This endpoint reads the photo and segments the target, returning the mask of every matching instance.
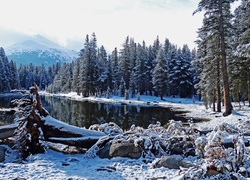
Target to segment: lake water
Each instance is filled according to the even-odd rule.
[[[96,124],[100,124],[108,122],[114,122],[118,125],[124,129],[129,129],[133,124],[146,128],[150,124],[155,124],[158,120],[163,125],[167,123],[170,119],[186,121],[188,120],[181,116],[180,116],[179,112],[175,112],[167,108],[160,107],[156,105],[134,105],[130,104],[128,105],[122,104],[104,103],[100,103],[85,101],[77,101],[68,99],[63,97],[41,96],[43,107],[49,112],[51,116],[66,123],[80,127],[85,127],[87,128],[91,125]],[[0,107],[10,107],[10,102],[13,97],[0,97]],[[9,119],[7,123],[2,118],[0,121],[2,121],[2,124],[7,124],[11,123]]]

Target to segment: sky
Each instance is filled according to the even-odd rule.
[[[153,41],[159,36],[160,42],[164,43],[165,38],[169,39],[171,43],[175,44],[181,48],[186,43],[191,49],[197,46],[194,42],[197,38],[197,31],[201,24],[203,14],[199,13],[193,16],[192,14],[197,8],[199,0],[21,0],[0,0],[1,5],[0,16],[0,46],[5,47],[9,46],[31,35],[39,34],[59,44],[71,49],[78,50],[83,48],[86,35],[90,35],[95,32],[98,46],[104,45],[105,49],[111,51],[116,47],[121,47],[127,36],[134,38],[135,42],[140,43],[144,40],[147,46],[153,44]]]

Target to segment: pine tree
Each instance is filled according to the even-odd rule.
[[[86,37],[84,47],[85,48],[81,50],[80,55],[80,64],[79,79],[82,95],[85,97],[92,95],[94,95],[97,91],[96,87],[98,78],[97,58],[97,42],[96,37],[94,32],[92,35],[92,37],[89,41],[89,37],[87,34]]]
[[[203,29],[204,30],[199,33],[206,34],[205,41],[209,40],[210,44],[205,47],[211,50],[204,50],[208,52],[206,55],[210,55],[208,53],[211,53],[210,59],[216,59],[216,66],[219,67],[220,65],[220,72],[222,76],[222,84],[224,97],[225,111],[223,114],[226,116],[232,113],[232,108],[229,89],[229,84],[227,60],[227,55],[228,41],[230,33],[231,23],[230,25],[230,20],[232,17],[230,13],[230,4],[234,0],[210,0],[212,1],[201,0],[198,6],[198,11],[204,10],[205,14],[203,24],[206,23]],[[218,48],[218,53],[212,50]],[[215,57],[212,56],[215,55]]]
[[[250,2],[247,0],[242,0],[240,6],[236,8],[234,13],[235,17],[233,23],[234,31],[234,35],[231,40],[232,44],[233,54],[232,63],[231,61],[230,66],[232,89],[234,96],[237,101],[243,101],[247,98],[250,103],[250,38],[249,40],[250,34],[250,28],[249,30],[250,22]]]
[[[109,70],[108,66],[109,67],[107,56],[107,53],[104,47],[102,46],[101,46],[98,51],[98,71],[98,87],[99,91],[104,92],[102,91],[107,91],[107,89],[109,86],[110,79],[109,73],[111,73],[107,70]]]
[[[9,68],[9,64],[7,56],[6,57],[5,52],[3,48],[1,46],[0,49],[0,92],[6,92],[10,91],[11,88],[10,83],[10,79],[9,79],[11,75],[10,72]]]
[[[152,92],[152,78],[151,73],[152,63],[149,58],[149,51],[147,47],[146,46],[145,42],[143,40],[142,46],[141,59],[143,60],[142,64],[143,74],[141,80],[142,78],[142,83],[141,81],[142,87],[142,91],[139,93],[141,94],[145,93],[148,94],[148,92]]]
[[[166,57],[168,66],[168,80],[169,78],[168,84],[169,88],[169,92],[171,96],[174,96],[179,94],[179,90],[177,89],[178,85],[178,80],[177,82],[178,77],[176,76],[177,71],[175,69],[177,66],[178,58],[180,58],[180,54],[178,54],[176,45],[175,47],[173,44],[172,46],[168,56]]]
[[[136,92],[136,86],[135,82],[136,84],[135,77],[135,69],[137,54],[137,47],[136,43],[135,43],[133,38],[130,38],[129,47],[129,54],[130,58],[129,56],[130,61],[129,66],[130,78],[129,83],[129,87],[131,94],[132,97],[134,97]]]
[[[167,64],[165,59],[164,52],[162,48],[161,47],[157,55],[156,60],[156,65],[153,70],[152,73],[152,81],[154,86],[153,86],[156,93],[156,95],[160,95],[162,101],[164,95],[167,91]]]
[[[49,78],[48,79],[48,75],[44,65],[42,63],[42,65],[38,67],[38,75],[37,73],[38,79],[37,84],[41,89],[45,89],[46,85],[47,86]]]
[[[146,81],[146,66],[147,58],[145,49],[142,45],[138,44],[137,47],[137,54],[136,61],[134,69],[134,75],[135,79],[134,80],[136,87],[137,91],[141,94],[143,94],[146,90],[145,85],[146,87],[147,82]]]
[[[129,38],[128,36],[123,44],[123,47],[120,52],[119,60],[119,64],[122,76],[122,78],[125,82],[125,88],[128,89],[129,89],[129,83],[131,70],[130,67],[131,69],[130,62],[131,64],[130,56],[131,58],[130,53]]]
[[[10,74],[10,85],[11,89],[18,89],[20,88],[19,77],[18,71],[16,65],[16,64],[12,59],[9,64]]]
[[[72,90],[77,92],[77,95],[80,95],[80,87],[81,89],[80,84],[79,78],[80,68],[80,60],[79,58],[74,62],[73,73],[72,88]]]
[[[181,51],[181,55],[182,59],[181,63],[180,74],[181,75],[179,79],[180,79],[180,85],[179,83],[180,89],[180,97],[191,97],[193,88],[192,79],[191,65],[191,61],[192,57],[191,56],[191,52],[188,46],[189,45],[183,45],[183,47]]]
[[[27,66],[27,76],[25,78],[25,83],[24,85],[25,89],[29,89],[30,86],[36,82],[37,76],[36,78],[37,74],[36,72],[35,74],[35,69],[36,69],[34,65],[31,63]]]
[[[150,45],[148,49],[148,60],[146,64],[147,69],[146,74],[146,78],[148,81],[147,80],[148,84],[148,88],[147,88],[149,92],[149,93],[152,97],[153,93],[153,89],[152,76],[152,71],[155,66],[155,57],[156,57],[154,53],[153,52],[153,47]]]
[[[192,93],[193,95],[197,95],[197,89],[194,87],[196,83],[198,83],[199,80],[198,75],[199,68],[199,64],[195,65],[197,64],[193,63],[196,59],[197,52],[195,48],[191,51],[191,70],[190,68],[192,75],[192,85],[193,89]]]
[[[117,94],[116,92],[118,91],[120,83],[121,75],[119,67],[119,63],[118,63],[119,61],[117,48],[115,48],[110,57],[111,64],[112,70],[112,87],[111,89],[115,92],[116,96]]]
[[[98,62],[97,52],[97,41],[95,33],[92,33],[92,38],[90,40],[90,59],[89,66],[90,64],[89,70],[89,74],[88,74],[90,78],[90,91],[92,94],[93,96],[98,90],[96,88],[98,84],[98,71],[99,71],[97,66]]]
[[[19,68],[18,67],[19,80],[20,86],[21,88],[25,88],[25,83],[26,85],[25,81],[26,81],[25,77],[26,77],[28,73],[27,66],[21,64]]]

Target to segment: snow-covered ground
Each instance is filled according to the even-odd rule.
[[[99,157],[91,158],[88,157],[84,154],[80,154],[74,155],[64,154],[48,149],[46,153],[42,154],[39,154],[28,157],[26,161],[18,162],[13,162],[15,155],[13,152],[8,154],[8,152],[4,163],[0,163],[0,179],[45,179],[60,179],[75,180],[86,179],[90,180],[105,179],[142,179],[140,180],[149,179],[166,179],[168,180],[173,179],[178,176],[179,170],[164,168],[153,168],[153,162],[148,163],[144,163],[142,159],[117,158],[107,159],[100,159]],[[62,96],[77,100],[102,101],[107,101],[115,103],[131,103],[144,104],[148,103],[175,108],[181,108],[188,111],[187,116],[190,117],[197,117],[210,119],[210,121],[197,124],[198,129],[211,129],[224,122],[235,125],[240,121],[245,121],[250,120],[250,107],[241,105],[241,109],[238,104],[234,104],[234,110],[232,114],[224,118],[221,113],[215,113],[210,110],[212,109],[205,109],[201,102],[196,100],[194,103],[192,99],[170,98],[165,98],[164,101],[159,98],[155,97],[141,95],[139,101],[135,98],[127,100],[121,97],[101,98],[90,97],[85,99],[76,95],[75,93],[71,93],[67,94],[59,94]],[[39,94],[46,94],[44,91]],[[188,160],[192,161],[192,156]]]

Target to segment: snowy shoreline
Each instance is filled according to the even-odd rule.
[[[157,168],[152,167],[154,162],[149,162],[145,163],[142,159],[134,159],[118,157],[110,159],[102,159],[98,157],[92,158],[87,157],[86,154],[63,154],[49,149],[43,154],[38,154],[30,156],[24,161],[15,162],[16,154],[12,150],[7,151],[5,162],[0,163],[0,179],[19,179],[23,178],[28,180],[35,179],[39,180],[43,179],[64,180],[62,179],[83,180],[106,179],[116,179],[120,180],[127,179],[136,179],[140,180],[149,179],[182,179],[177,175],[180,173],[179,169]],[[250,121],[250,107],[246,106],[242,106],[241,109],[233,103],[235,109],[232,114],[224,118],[221,113],[212,112],[211,109],[205,109],[201,102],[197,101],[193,103],[192,99],[171,98],[167,98],[163,101],[156,97],[146,96],[141,96],[138,102],[135,97],[134,99],[126,100],[122,97],[104,98],[97,98],[93,97],[85,98],[76,95],[76,93],[62,94],[58,94],[54,95],[43,92],[40,92],[41,95],[60,96],[80,101],[84,100],[88,101],[116,103],[141,104],[154,103],[162,107],[179,108],[185,111],[190,111],[185,115],[188,117],[199,117],[211,119],[210,121],[195,124],[201,129],[212,129],[216,126],[225,122],[232,125],[237,125],[240,119],[243,121]],[[194,162],[196,158],[191,156],[184,159],[186,160],[187,161]],[[183,159],[179,154],[174,157]],[[159,160],[155,157],[155,161]]]

